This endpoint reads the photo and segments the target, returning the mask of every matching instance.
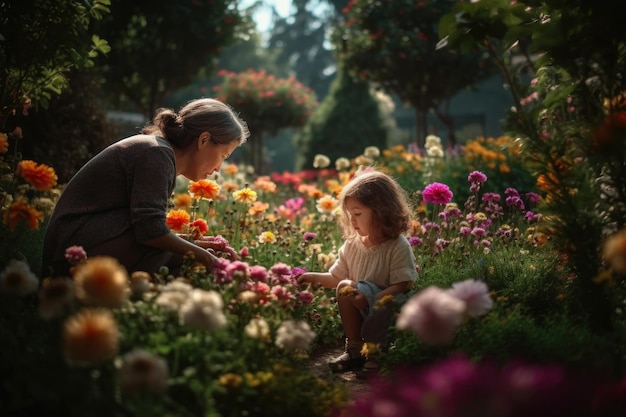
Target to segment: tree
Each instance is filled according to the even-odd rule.
[[[334,76],[336,63],[331,49],[327,39],[327,35],[334,9],[329,7],[326,1],[292,0],[293,13],[287,17],[276,17],[269,36],[268,48],[278,51],[276,61],[279,66],[287,68],[303,83],[315,91],[318,97],[322,97],[327,94],[329,86]]]
[[[57,0],[53,1],[23,0],[8,0],[0,3],[0,126],[4,124],[1,116],[9,114],[21,106],[25,97],[31,100],[35,107],[47,107],[52,98],[59,95],[68,85],[67,75],[72,70],[93,66],[96,56],[109,52],[108,43],[96,35],[90,35],[93,22],[104,17],[109,11],[109,0]]]
[[[251,69],[243,72],[237,73],[224,70],[220,72],[223,82],[215,87],[217,98],[235,107],[247,124],[251,133],[249,151],[249,162],[259,174],[264,172],[263,149],[263,139],[265,134],[274,135],[282,128],[303,126],[308,120],[318,103],[315,94],[311,89],[297,81],[294,77],[286,78],[278,78],[263,71],[255,71]]]
[[[340,157],[353,157],[356,149],[363,149],[367,146],[375,146],[381,149],[386,148],[389,132],[378,103],[367,82],[352,77],[344,70],[340,70],[331,85],[329,93],[322,102],[311,119],[296,139],[299,149],[298,159],[296,165],[296,170],[311,168],[315,154],[323,154],[334,160]]]
[[[437,48],[438,38],[437,31],[439,19],[454,5],[454,0],[399,0],[384,2],[369,0],[351,0],[343,10],[345,20],[338,25],[333,38],[339,59],[350,73],[375,84],[390,94],[394,94],[415,109],[418,142],[422,144],[427,132],[426,116],[429,111],[433,110],[452,133],[454,121],[446,114],[445,103],[461,90],[475,84],[493,73],[496,67],[477,49],[464,53]]]
[[[165,97],[177,89],[187,85],[201,68],[211,68],[212,62],[221,52],[222,48],[235,42],[237,30],[246,28],[247,18],[239,13],[235,0],[192,1],[184,0],[112,0],[112,15],[100,22],[99,30],[110,43],[112,48],[104,70],[111,101],[121,107],[133,107],[149,118],[156,108],[163,106]]]

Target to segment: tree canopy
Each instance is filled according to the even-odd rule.
[[[122,107],[135,109],[149,117],[156,108],[163,106],[165,97],[176,89],[187,86],[202,68],[212,67],[213,61],[221,52],[224,47],[235,42],[237,31],[246,30],[247,17],[239,12],[236,0],[193,1],[181,0],[112,0],[111,15],[99,23],[99,31],[111,44],[112,49],[104,68],[104,72],[111,101]]]
[[[440,106],[460,91],[475,84],[495,72],[495,67],[479,49],[463,53],[437,48],[439,19],[453,7],[455,0],[437,0],[427,1],[399,0],[384,2],[369,0],[351,0],[343,10],[344,19],[335,32],[334,39],[339,59],[351,74],[374,83],[390,94],[394,94],[417,111],[418,139],[422,140],[426,137],[425,114],[431,110],[440,110]]]

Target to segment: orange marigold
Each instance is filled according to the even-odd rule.
[[[58,178],[53,168],[45,164],[38,164],[34,161],[30,160],[21,160],[17,167],[17,175],[21,176],[24,180],[30,184],[38,191],[47,191],[57,185]]]
[[[238,172],[238,168],[236,164],[231,164],[233,163],[226,165],[223,169],[224,174],[226,175],[233,176],[237,174]]]
[[[8,152],[9,145],[8,141],[8,137],[7,134],[3,133],[0,132],[0,153],[4,153]]]
[[[114,356],[117,352],[119,348],[119,329],[111,311],[102,309],[83,309],[78,313],[66,320],[63,331],[63,340],[64,350],[67,357],[72,362],[96,364],[106,360]]]
[[[189,192],[193,194],[196,199],[203,198],[208,199],[215,200],[219,193],[221,188],[219,184],[212,180],[206,179],[202,179],[198,181],[191,181],[189,187]]]
[[[181,193],[175,195],[173,201],[174,206],[178,209],[186,209],[190,208],[192,203],[192,199],[190,195],[187,193]]]
[[[185,227],[189,225],[190,219],[190,215],[187,211],[180,209],[175,209],[177,210],[172,210],[167,214],[166,219],[166,224],[172,231],[182,232]]]
[[[14,231],[17,226],[20,222],[25,221],[31,230],[35,230],[39,228],[39,223],[44,221],[44,213],[31,206],[23,196],[19,196],[16,200],[5,212],[3,218],[3,222],[8,225],[10,231]]]
[[[269,208],[269,204],[258,201],[256,201],[248,210],[248,214],[253,215],[258,215],[262,214]]]

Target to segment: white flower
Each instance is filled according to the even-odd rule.
[[[268,324],[264,318],[260,317],[261,318],[252,318],[249,323],[245,326],[244,331],[247,336],[251,338],[256,339],[267,340],[270,335],[270,330]]]
[[[425,148],[428,149],[434,146],[437,147],[441,148],[442,146],[440,137],[439,137],[435,135],[427,135],[425,139]]]
[[[378,147],[374,146],[370,146],[366,147],[363,153],[363,155],[367,158],[376,158],[380,156],[380,151]]]
[[[433,146],[427,148],[427,154],[429,157],[436,158],[442,158],[444,157],[444,153],[443,149],[439,146]]]
[[[453,284],[451,289],[446,290],[449,294],[464,301],[466,305],[466,314],[470,317],[478,317],[488,312],[493,307],[493,301],[490,296],[487,285],[484,282],[470,279]]]
[[[341,171],[349,169],[351,164],[349,159],[344,157],[339,157],[335,162],[335,167],[337,171]]]
[[[194,289],[180,309],[180,315],[184,323],[197,329],[204,330],[216,330],[222,327],[226,324],[226,317],[223,312],[223,301],[220,294],[215,291],[207,291],[199,289]]]
[[[456,330],[462,321],[466,307],[465,302],[451,295],[438,287],[430,286],[411,297],[402,307],[395,326],[400,330],[410,329],[427,345],[443,345],[449,343],[453,340]]]
[[[0,290],[13,293],[19,296],[25,296],[36,291],[39,285],[39,281],[35,274],[30,269],[29,265],[24,261],[12,259],[0,275]]]
[[[155,303],[162,308],[171,311],[178,312],[187,299],[193,288],[190,285],[180,281],[175,280],[161,287],[161,293],[156,297]]]
[[[168,366],[165,360],[149,352],[140,349],[136,349],[126,354],[123,358],[123,362],[119,370],[120,389],[126,394],[137,394],[150,392],[155,393],[160,393],[165,391],[167,387],[167,382],[169,373]]]
[[[314,158],[313,165],[314,168],[320,168],[322,169],[328,167],[330,164],[330,159],[325,155],[321,154],[317,154]]]
[[[311,329],[308,323],[304,321],[287,320],[281,324],[277,331],[275,343],[277,347],[285,350],[294,352],[300,350],[307,350],[314,339],[316,335]]]

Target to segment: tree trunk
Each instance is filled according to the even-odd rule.
[[[448,112],[443,112],[436,108],[435,113],[438,118],[446,127],[448,131],[448,140],[447,145],[450,147],[455,147],[457,143],[455,135],[455,131],[454,120]]]
[[[420,148],[423,148],[425,144],[425,138],[427,134],[427,117],[426,112],[420,110],[417,108],[415,109],[416,129],[416,142]]]

